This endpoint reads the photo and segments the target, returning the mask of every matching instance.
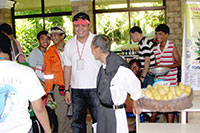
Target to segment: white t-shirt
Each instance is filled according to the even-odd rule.
[[[29,62],[30,66],[37,68],[36,69],[35,71],[37,75],[43,82],[45,81],[44,76],[44,52],[42,52],[38,47],[34,49],[33,49],[29,55],[28,64]]]
[[[44,52],[42,52],[38,47],[34,49],[33,49],[29,55],[28,64],[29,62],[30,66],[36,67],[37,66],[43,66],[44,64]]]
[[[1,59],[0,64],[0,116],[1,114],[0,121],[0,133],[27,133],[30,129],[32,124],[28,110],[29,101],[34,101],[42,97],[45,93],[36,75],[32,69],[26,66],[21,65],[11,61],[2,61]]]
[[[124,103],[127,97],[127,93],[129,93],[131,97],[131,99],[136,100],[138,100],[141,96],[141,84],[139,80],[131,70],[125,67],[121,66],[120,66],[117,72],[111,81],[111,87],[110,87],[112,99],[114,104],[116,105],[120,105]],[[128,133],[128,126],[127,121],[126,112],[124,108],[120,109],[115,110],[117,133]]]
[[[71,87],[77,89],[85,89],[96,88],[96,82],[97,76],[100,66],[101,65],[99,61],[96,61],[91,51],[91,43],[93,39],[94,35],[94,34],[89,33],[89,36],[85,44],[85,46],[84,48],[84,44],[83,44],[77,40],[77,36],[76,35],[66,43],[64,50],[64,65],[67,66],[72,66],[71,81]],[[78,53],[78,49],[79,49],[80,56],[82,52],[83,49],[83,53],[81,58],[82,60],[80,64],[81,64],[81,69],[78,70],[78,61],[80,58],[79,54]],[[78,48],[77,46],[78,44]]]

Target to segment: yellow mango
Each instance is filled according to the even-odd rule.
[[[152,89],[153,87],[149,84],[148,86],[147,84],[147,89]]]
[[[164,89],[163,88],[163,87],[159,89],[160,96],[161,95],[165,95],[166,93]]]
[[[157,89],[151,89],[152,94],[157,93],[159,93]]]
[[[165,84],[163,87],[164,90],[166,94],[169,92],[169,87]]]
[[[148,98],[152,98],[153,96],[150,90],[147,89],[145,92],[145,94]]]
[[[179,88],[181,87],[176,86],[175,88],[176,96],[180,97],[180,95],[181,97],[183,93],[184,93],[182,89]]]
[[[171,93],[173,92],[169,92],[167,95],[167,99],[170,100],[174,98],[175,98],[173,94]]]
[[[166,95],[163,95],[162,97],[162,101],[163,99],[164,101],[168,100],[168,99]]]
[[[187,95],[188,96],[189,96],[192,90],[190,86],[191,85],[186,85],[184,91]]]
[[[158,93],[154,93],[153,95],[156,101],[157,100],[161,100],[161,95],[157,92]]]
[[[182,82],[180,82],[178,86],[183,90],[184,90],[184,86]]]
[[[175,87],[174,86],[170,86],[169,89],[170,92],[172,92],[172,94],[176,97]]]

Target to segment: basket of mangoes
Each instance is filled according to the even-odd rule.
[[[159,85],[157,84],[152,87],[151,85],[148,85],[147,88],[142,90],[143,97],[139,99],[139,104],[142,108],[153,111],[164,112],[171,112],[176,111],[183,110],[192,106],[192,102],[193,98],[192,93],[192,89],[190,85],[182,85],[184,84],[180,82],[177,86],[168,86],[167,84],[161,85]]]

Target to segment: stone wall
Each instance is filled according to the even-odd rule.
[[[91,32],[93,32],[93,22],[92,24],[93,20],[93,11],[92,4],[92,0],[84,0],[82,1],[71,1],[72,9],[72,16],[73,16],[79,12],[83,12],[89,15],[90,17],[91,24],[90,25]]]
[[[177,46],[179,53],[180,55],[182,52],[182,39],[183,35],[182,32],[183,34],[182,25],[182,21],[181,4],[181,0],[166,0],[166,24],[169,26],[170,30],[170,34],[168,39],[171,41],[175,42]]]

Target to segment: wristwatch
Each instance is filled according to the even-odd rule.
[[[63,93],[70,92],[70,90],[68,89],[63,91],[65,92]]]

